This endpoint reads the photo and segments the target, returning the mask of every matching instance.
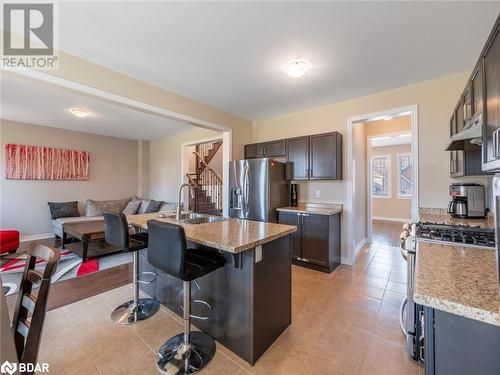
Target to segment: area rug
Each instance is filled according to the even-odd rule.
[[[83,264],[81,257],[68,250],[62,250],[60,260],[55,273],[52,279],[52,283],[82,276],[88,274],[124,264],[132,262],[132,253],[119,252],[89,259]],[[2,281],[5,295],[11,295],[18,291],[24,269],[26,257],[26,253],[18,253],[0,258],[0,274]],[[39,267],[43,268],[42,261],[38,261]]]

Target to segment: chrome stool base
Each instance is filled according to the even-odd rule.
[[[212,337],[202,332],[197,331],[189,333],[189,343],[184,342],[184,333],[181,333],[171,338],[162,345],[157,356],[157,366],[160,371],[164,373],[180,375],[187,374],[193,374],[200,370],[209,363],[215,353],[215,343]]]
[[[118,324],[132,324],[146,319],[155,314],[159,310],[160,306],[159,302],[154,299],[150,298],[141,298],[137,300],[137,305],[135,305],[134,300],[125,303],[119,306],[112,312],[111,317],[112,321]]]

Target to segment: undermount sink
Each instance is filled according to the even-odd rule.
[[[197,213],[190,212],[188,213],[182,213],[179,221],[190,224],[199,224],[217,222],[227,220],[221,216],[219,216]],[[176,214],[167,215],[163,216],[164,217],[172,220],[176,220]]]

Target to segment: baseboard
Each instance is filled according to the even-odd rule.
[[[354,256],[355,258],[358,253],[364,246],[367,242],[367,238],[364,238],[357,243],[354,250]]]
[[[54,237],[54,233],[50,232],[52,233],[44,233],[32,235],[25,236],[21,236],[20,239],[21,242],[25,242],[30,241],[43,239],[52,238]]]
[[[353,261],[352,263],[349,257],[346,257],[342,256],[341,259],[341,264],[346,265],[353,265]]]
[[[408,223],[412,221],[412,219],[408,218],[402,218],[390,217],[372,216],[372,220],[390,221],[399,222]]]

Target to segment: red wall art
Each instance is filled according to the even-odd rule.
[[[39,146],[35,146],[11,144],[5,144],[5,179],[24,180],[89,180],[89,152],[85,151],[71,150]]]

